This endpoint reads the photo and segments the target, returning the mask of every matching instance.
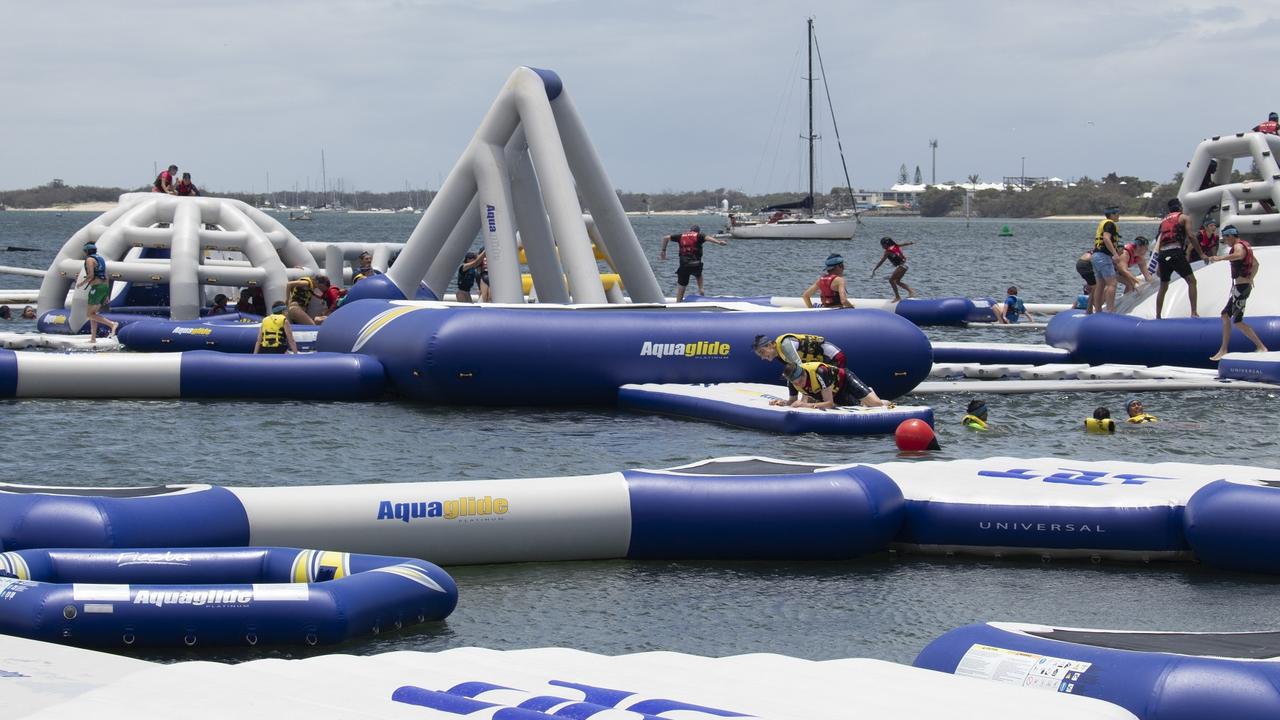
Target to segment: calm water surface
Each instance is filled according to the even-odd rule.
[[[878,558],[840,563],[580,562],[449,568],[461,587],[459,608],[447,621],[340,648],[355,654],[406,649],[429,651],[471,645],[505,649],[555,645],[611,654],[662,649],[711,655],[772,651],[816,660],[860,655],[908,663],[931,638],[960,625],[991,619],[1116,628],[1248,630],[1273,627],[1280,587],[1270,578],[1208,571],[1188,566]],[[881,462],[897,458],[889,438],[784,437],[724,426],[591,408],[553,410],[445,408],[403,403],[364,405],[282,402],[0,401],[0,448],[7,481],[77,485],[200,482],[236,485],[281,485],[470,479],[588,474],[631,467],[663,467],[718,455],[757,454],[797,460]],[[997,296],[1014,283],[1028,302],[1069,302],[1079,290],[1072,266],[1092,233],[1092,222],[870,219],[853,242],[743,240],[705,248],[708,293],[796,295],[813,280],[829,251],[845,255],[852,296],[887,296],[884,278],[868,279],[882,234],[917,243],[907,249],[910,283],[923,295]],[[1148,410],[1168,421],[1158,428],[1106,437],[1084,436],[1076,428],[1099,403],[1119,412],[1127,396],[1101,392],[988,397],[994,429],[986,434],[959,433],[958,420],[970,395],[927,398],[937,413],[942,459],[1002,456],[1244,463],[1280,467],[1280,408],[1273,392],[1199,391],[1143,394]],[[0,216],[0,264],[45,268],[62,242],[94,215],[3,212]],[[420,216],[318,215],[313,222],[289,224],[303,240],[402,241]],[[658,237],[699,221],[705,230],[720,227],[720,218],[633,217],[661,281],[673,291],[675,262],[657,260]],[[929,329],[933,339],[1041,342],[1039,333],[1025,330]],[[272,653],[259,651],[158,657],[241,659]],[[36,281],[0,275],[2,287],[36,287]],[[1121,224],[1126,238],[1153,228]],[[995,237],[1006,222],[1016,231],[1012,240]],[[40,248],[41,252],[3,252],[10,245]],[[0,330],[30,329],[15,321]]]

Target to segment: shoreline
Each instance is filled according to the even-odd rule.
[[[119,203],[112,201],[74,203],[50,207],[28,208],[7,207],[4,212],[93,212],[102,213],[115,209]]]
[[[1079,221],[1100,220],[1102,215],[1053,215],[1036,218],[1021,218],[1024,219],[1058,221]],[[1160,222],[1162,218],[1150,217],[1131,217],[1121,216],[1120,223],[1148,223],[1155,224]],[[1019,219],[1017,218],[1008,218],[1011,219]]]

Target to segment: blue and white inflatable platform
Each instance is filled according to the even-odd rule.
[[[449,616],[457,603],[457,589],[452,579],[437,566],[422,560],[308,550],[251,547],[236,549],[179,548],[160,550],[23,550],[0,553],[0,633],[56,642],[101,648],[305,644],[330,644]]]
[[[999,684],[1037,690],[1044,695],[1087,697],[1107,701],[1130,711],[1141,720],[1203,720],[1207,718],[1229,718],[1233,720],[1271,720],[1280,716],[1280,632],[1206,633],[1126,631],[1063,628],[1011,623],[982,623],[956,629],[935,640],[922,651],[913,663],[919,667]]]
[[[781,386],[750,383],[722,383],[710,385],[662,384],[625,385],[619,389],[619,405],[626,409],[713,421],[741,427],[790,434],[808,433],[854,435],[892,434],[900,423],[908,419],[920,419],[932,425],[934,420],[932,409],[925,406],[901,406],[872,408],[857,406],[841,406],[829,409],[797,408],[773,405],[774,400],[787,400],[787,390]]]
[[[471,305],[421,301],[390,301],[369,299],[349,302],[320,325],[318,351],[368,354],[381,362],[394,389],[408,398],[445,403],[512,405],[616,404],[618,388],[625,384],[676,383],[769,382],[777,377],[778,365],[761,361],[751,348],[757,334],[772,337],[789,332],[821,335],[846,351],[847,366],[886,400],[902,396],[927,376],[933,356],[924,332],[900,316],[872,310],[847,310],[824,312],[773,309],[741,304],[727,306],[693,303],[664,306],[599,305],[595,306]],[[869,336],[877,339],[873,349],[866,344]]]
[[[260,332],[261,320],[252,316],[239,320],[223,320],[217,318],[183,322],[152,318],[136,321],[121,327],[117,334],[120,342],[124,347],[137,352],[175,352],[191,350],[214,350],[227,353],[253,353]],[[319,326],[292,325],[294,341],[302,352],[315,350]]]
[[[1003,458],[840,465],[822,465],[732,456],[661,470],[632,470],[583,476],[524,479],[279,487],[221,487],[194,485],[130,488],[56,488],[0,484],[0,541],[5,549],[73,547],[263,546],[327,546],[350,552],[426,558],[446,565],[596,559],[842,559],[883,552],[1135,561],[1195,559],[1211,567],[1280,574],[1280,472],[1247,466]]]
[[[289,355],[240,355],[202,350],[178,353],[140,353],[60,354],[40,352],[0,350],[0,398],[119,398],[290,399],[344,401],[377,400],[383,395],[385,379],[381,363],[367,355],[345,353],[316,353]]]
[[[0,680],[5,690],[5,717],[10,720],[45,720],[90,717],[100,720],[135,720],[140,717],[179,717],[193,719],[296,717],[302,712],[311,720],[509,718],[535,720],[556,718],[700,720],[735,718],[767,720],[949,718],[1004,720],[1134,720],[1134,715],[1121,707],[1086,697],[1026,691],[882,661],[856,658],[816,661],[769,654],[714,658],[664,651],[608,656],[561,647],[502,651],[465,647],[430,653],[405,651],[373,655],[327,655],[294,660],[262,659],[232,665],[210,662],[151,663],[127,657],[0,636]]]

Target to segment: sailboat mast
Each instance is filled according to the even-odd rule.
[[[814,171],[815,159],[813,113],[813,20],[810,16],[807,21],[808,55],[808,82],[807,86],[808,104],[808,187],[809,211],[812,216],[814,209]]]

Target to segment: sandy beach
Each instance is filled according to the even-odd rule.
[[[99,213],[108,211],[117,207],[117,202],[87,202],[85,203],[76,203],[51,207],[31,208],[18,208],[10,207],[5,210],[7,212],[95,212]]]

